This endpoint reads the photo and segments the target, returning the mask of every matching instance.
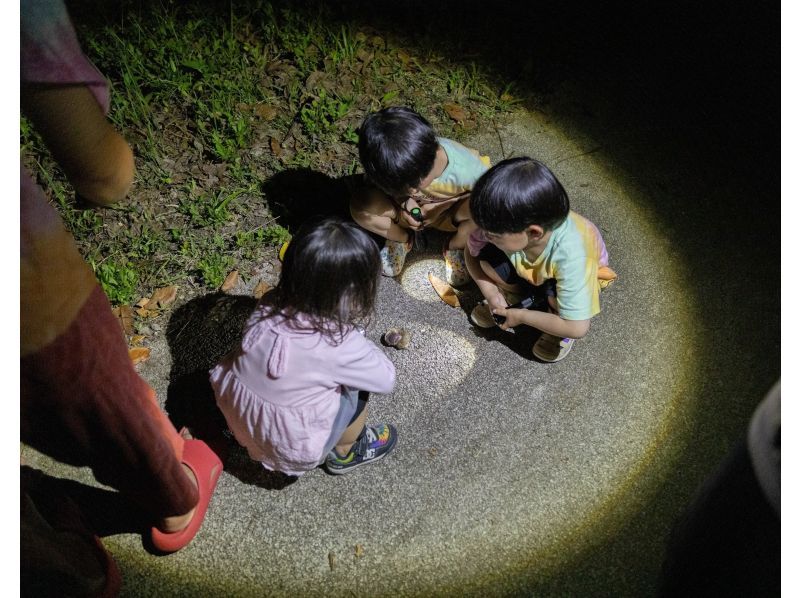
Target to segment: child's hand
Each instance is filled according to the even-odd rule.
[[[424,226],[423,218],[420,206],[416,201],[409,197],[403,204],[401,212],[402,218],[408,228],[415,230],[422,230]],[[417,214],[415,217],[415,209]]]
[[[499,292],[494,295],[490,296],[486,298],[487,303],[490,309],[494,314],[496,310],[508,308],[508,304],[504,296]]]
[[[424,222],[420,221],[415,218],[407,211],[403,210],[401,213],[401,226],[416,231],[422,230],[424,227]]]
[[[492,313],[499,316],[503,316],[507,319],[502,323],[497,325],[503,330],[506,331],[514,327],[524,323],[523,319],[524,315],[527,310],[521,309],[511,309],[504,307],[496,309],[492,309]]]

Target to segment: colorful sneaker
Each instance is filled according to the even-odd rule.
[[[464,254],[464,250],[452,249],[444,249],[444,256],[446,276],[446,281],[452,286],[456,287],[464,285],[471,281],[471,277],[466,266]]]
[[[488,304],[485,300],[475,306],[470,315],[470,321],[476,326],[487,329],[495,327],[497,325],[493,317]]]
[[[412,243],[411,239],[404,243],[386,239],[384,247],[380,250],[380,256],[383,275],[389,277],[395,277],[399,275],[403,268],[407,254],[412,249]]]
[[[543,333],[533,346],[532,351],[535,357],[542,361],[550,363],[559,361],[565,357],[571,350],[576,340],[569,338],[564,338],[545,333]]]
[[[330,474],[345,474],[362,465],[376,461],[382,458],[394,449],[397,439],[397,430],[390,424],[381,424],[373,427],[366,427],[360,438],[355,443],[346,457],[339,457],[335,451],[331,451],[325,461],[326,468]]]

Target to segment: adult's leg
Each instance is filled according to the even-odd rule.
[[[780,596],[781,544],[780,520],[765,497],[754,472],[745,442],[741,441],[733,450],[713,474],[701,486],[686,511],[673,529],[661,573],[658,595],[662,597],[705,596]]]
[[[120,327],[102,290],[98,284],[65,331],[49,344],[21,358],[21,438],[26,444],[65,463],[91,467],[98,481],[115,488],[133,499],[157,519],[189,514],[198,501],[197,489],[180,465],[183,449],[183,440],[157,405],[154,392],[133,369]]]
[[[113,559],[89,525],[77,505],[60,486],[46,483],[42,472],[23,466],[20,471],[20,596],[42,597],[57,596],[88,596],[109,597],[118,595],[121,584],[120,573]]]
[[[56,459],[78,466],[91,466],[98,480],[129,495],[157,519],[188,514],[198,501],[197,489],[180,465],[184,442],[156,403],[154,392],[136,373],[130,361],[123,333],[108,301],[54,209],[24,170],[21,174],[20,231],[21,245],[20,279],[21,347],[21,441]]]

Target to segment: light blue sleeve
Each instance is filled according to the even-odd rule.
[[[447,183],[462,187],[472,188],[477,180],[489,167],[477,156],[466,147],[454,141],[444,138],[438,138],[439,143],[445,150],[448,155],[449,161],[448,165],[440,180],[443,183]]]
[[[554,251],[553,257],[557,292],[557,303],[560,317],[567,320],[588,320],[599,312],[599,286],[597,282],[597,265],[596,260],[588,259],[586,252],[579,238],[576,242],[569,242],[565,244],[560,244]]]

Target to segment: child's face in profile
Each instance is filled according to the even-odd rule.
[[[425,195],[421,192],[431,185],[435,179],[442,174],[448,163],[447,155],[439,145],[436,158],[432,167],[427,175],[413,187],[408,190],[408,197],[423,196]]]
[[[497,233],[485,232],[488,241],[495,245],[500,249],[509,253],[519,251],[526,249],[530,241],[527,230],[515,233]]]

